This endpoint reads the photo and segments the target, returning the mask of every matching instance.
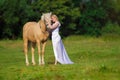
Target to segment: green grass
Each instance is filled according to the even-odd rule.
[[[54,65],[54,55],[53,53],[51,41],[49,40],[47,43],[45,51],[45,65],[43,66],[39,66],[38,63],[38,55],[36,50],[35,54],[35,58],[37,65],[33,66],[31,64],[28,66],[25,65],[25,57],[23,51],[23,41],[21,40],[13,40],[15,41],[8,40],[4,40],[0,41],[0,80],[120,80],[120,38],[116,39],[114,38],[102,37],[98,38],[81,36],[72,36],[65,38],[63,41],[64,44],[69,56],[74,63],[75,64],[69,65],[65,65],[57,64],[59,65]],[[31,63],[31,54],[29,51],[29,60]]]

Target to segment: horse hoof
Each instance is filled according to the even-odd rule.
[[[46,63],[44,62],[41,64],[44,65]]]
[[[56,65],[57,65],[57,63],[53,64]]]
[[[26,66],[29,66],[29,63],[26,63]]]
[[[39,66],[43,66],[45,64],[39,64]]]
[[[32,63],[33,66],[37,65],[35,64],[37,63]]]

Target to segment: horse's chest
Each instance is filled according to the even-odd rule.
[[[43,42],[47,40],[47,38],[46,37],[42,37],[41,41]]]

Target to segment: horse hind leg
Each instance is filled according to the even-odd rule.
[[[32,50],[32,64],[35,65],[36,63],[35,64],[34,54],[36,43],[32,43],[31,52]]]
[[[29,65],[28,54],[27,56],[28,52],[28,41],[26,40],[24,40],[24,50],[25,56],[25,60],[27,67]]]

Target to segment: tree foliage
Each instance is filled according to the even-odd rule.
[[[118,23],[119,25],[120,21],[120,4],[119,6],[120,1],[118,0],[0,0],[0,39],[7,38],[12,39],[21,38],[22,36],[22,29],[24,24],[29,21],[38,21],[41,17],[42,13],[51,12],[59,17],[60,23],[61,21],[61,26],[60,30],[61,36],[66,36],[76,34],[84,34],[96,36],[100,36],[102,33],[101,29],[103,28],[108,21]]]
[[[99,0],[94,0],[81,4],[83,5],[82,9],[83,8],[82,10],[80,19],[81,31],[83,34],[86,34],[98,36],[101,35],[101,31],[102,27],[106,24],[105,23],[107,17],[106,10],[105,10],[103,6],[102,8],[103,1],[101,0],[97,1]]]
[[[3,3],[1,4],[0,5],[1,9],[0,10],[0,16],[1,14],[0,19],[1,20],[0,23],[1,25],[0,26],[1,30],[0,33],[1,31],[0,35],[1,35],[0,37],[3,38],[11,38],[20,37],[22,33],[22,25],[32,17],[32,12],[33,14],[32,10],[29,5],[25,5],[27,4],[25,0],[2,0],[0,3]]]

